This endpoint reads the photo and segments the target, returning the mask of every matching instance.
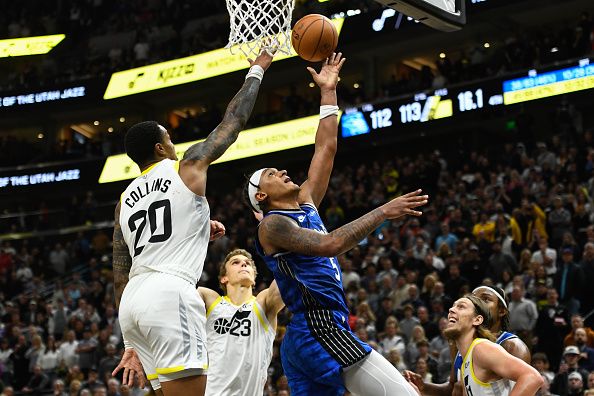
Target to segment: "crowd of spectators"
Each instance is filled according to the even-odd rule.
[[[540,140],[526,139],[480,146],[463,145],[454,151],[408,152],[400,156],[385,152],[365,155],[359,160],[337,165],[321,210],[328,229],[338,228],[398,194],[421,187],[432,197],[422,217],[386,222],[354,249],[339,257],[347,300],[352,313],[348,321],[358,336],[386,356],[396,368],[413,370],[432,382],[446,381],[451,363],[447,342],[441,334],[451,302],[481,283],[498,285],[506,291],[509,301],[510,329],[521,337],[532,351],[533,364],[546,379],[541,395],[584,395],[586,389],[594,390],[594,339],[593,322],[594,298],[589,286],[594,284],[594,142],[593,131],[569,121]],[[116,395],[143,394],[139,389],[129,389],[110,375],[123,349],[114,303],[109,228],[1,243],[0,252],[0,390],[1,394]],[[167,46],[168,40],[158,44],[149,37],[163,35],[169,22],[176,56],[207,50],[210,43],[200,43],[201,34],[192,31],[190,43],[179,39],[194,18],[225,12],[212,1],[198,2],[182,1],[116,1],[42,2],[19,13],[0,0],[0,9],[13,10],[0,15],[0,35],[11,37],[55,32],[56,26],[68,26],[74,38],[66,49],[87,48],[96,36],[134,30],[133,46],[116,55],[110,49],[97,65],[109,71],[164,59],[171,53],[155,51],[153,45]],[[435,75],[430,69],[386,81],[377,97],[385,97],[527,67],[588,54],[592,46],[590,16],[584,13],[577,25],[530,36],[518,35],[488,57],[483,46],[476,48],[452,62],[450,56],[438,61]],[[0,233],[48,230],[112,220],[111,198],[100,203],[92,191],[67,202],[68,212],[55,203],[43,203],[31,208],[18,205],[0,216]],[[228,234],[210,245],[201,284],[218,289],[218,264],[234,246],[252,250],[256,224],[248,209],[241,202],[241,189],[215,184],[209,191],[212,217],[225,223]],[[285,310],[281,313],[265,396],[287,394],[287,384],[280,365],[279,348],[289,316]],[[221,112],[213,106],[200,116],[190,114],[172,131],[181,140],[194,138],[217,123]],[[255,114],[255,124],[310,114],[311,101],[292,89],[282,104],[284,110],[271,115]],[[26,84],[36,80],[36,72],[17,73],[10,84]],[[347,104],[369,99],[344,88],[340,96]],[[265,288],[272,279],[258,259],[260,278],[257,290]],[[63,78],[98,72],[75,63],[80,75],[67,70]],[[353,7],[352,1],[336,2],[337,7]],[[156,31],[135,31],[140,26],[153,26]],[[82,150],[83,154],[111,154],[103,151]],[[304,171],[292,178],[304,180]],[[13,148],[9,141],[0,144]]]
[[[509,300],[510,330],[522,337],[533,353],[533,364],[546,378],[552,395],[582,395],[586,388],[594,389],[594,336],[591,313],[594,303],[589,285],[594,284],[594,137],[591,129],[570,129],[539,141],[517,141],[478,147],[468,145],[456,148],[456,152],[405,153],[401,156],[379,150],[374,159],[337,165],[321,210],[328,229],[335,229],[402,192],[421,187],[432,197],[422,217],[385,222],[353,250],[339,257],[347,300],[352,313],[348,321],[358,336],[386,356],[398,368],[419,372],[427,381],[444,382],[449,373],[450,355],[442,331],[451,302],[481,283],[498,285],[506,291]],[[109,229],[50,239],[28,239],[18,242],[4,241],[0,252],[0,377],[6,388],[28,394],[54,389],[71,394],[130,394],[110,374],[122,351],[121,334],[114,309]],[[214,184],[210,192],[212,217],[226,224],[228,234],[210,245],[201,284],[217,289],[218,266],[227,252],[236,246],[253,250],[256,222],[239,198],[242,190]],[[278,332],[265,395],[283,394],[287,387],[279,359],[279,347],[289,315],[285,310],[280,314]],[[91,194],[87,210],[71,222],[95,222]],[[258,281],[258,291],[271,281],[258,259],[263,278]],[[304,179],[303,171],[293,176],[294,180]],[[32,222],[23,227],[37,227]]]

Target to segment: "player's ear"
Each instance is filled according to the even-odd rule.
[[[267,194],[266,193],[259,190],[255,195],[255,197],[258,202],[262,202],[267,198]]]
[[[473,326],[479,326],[483,323],[484,319],[482,315],[477,315],[473,320]]]
[[[154,151],[156,155],[161,156],[167,155],[166,154],[165,147],[160,143],[156,143],[154,147]]]

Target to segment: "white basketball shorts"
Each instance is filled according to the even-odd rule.
[[[157,272],[135,275],[127,284],[122,297],[119,310],[119,318],[123,336],[134,348],[154,389],[160,388],[160,382],[196,375],[205,374],[208,364],[206,345],[206,313],[204,303],[197,292],[194,285],[183,279],[173,275]]]

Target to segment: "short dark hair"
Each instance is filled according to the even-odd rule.
[[[145,121],[136,124],[128,130],[125,136],[125,147],[127,155],[138,165],[141,166],[154,158],[154,150],[155,144],[163,142],[163,132],[156,121]]]

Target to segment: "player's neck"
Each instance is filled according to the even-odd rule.
[[[456,341],[456,345],[458,350],[463,358],[465,357],[467,352],[470,347],[470,346],[475,338],[474,334],[474,330],[465,334],[461,334],[459,337]]]
[[[235,285],[227,285],[227,293],[226,295],[229,299],[235,305],[241,305],[249,301],[253,296],[253,291],[251,286]]]
[[[165,158],[156,158],[143,164],[139,166],[139,167],[142,173],[153,165],[159,162]]]
[[[294,209],[299,210],[300,208],[298,201],[295,199],[287,199],[285,200],[281,200],[273,202],[270,206],[270,210],[292,210]]]
[[[497,324],[490,329],[490,330],[494,336],[498,338],[503,332],[499,324]]]

